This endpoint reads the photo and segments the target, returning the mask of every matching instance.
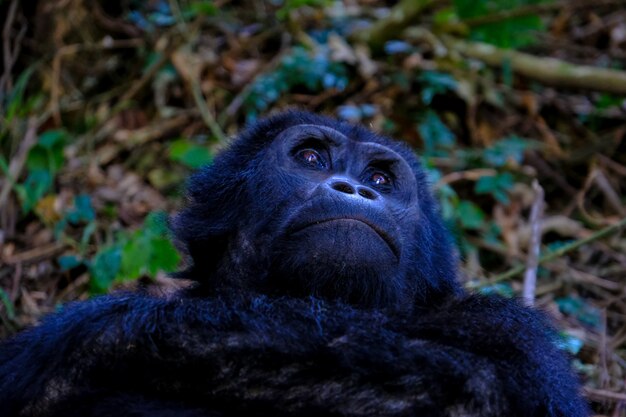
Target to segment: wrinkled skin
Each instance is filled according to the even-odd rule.
[[[160,298],[141,293],[111,295],[71,305],[0,346],[0,408],[6,416],[427,416],[588,416],[588,410],[564,354],[556,348],[555,333],[543,314],[521,306],[516,300],[465,294],[457,282],[454,255],[423,173],[414,155],[406,147],[356,126],[305,113],[289,112],[258,123],[242,133],[211,165],[194,176],[188,184],[188,206],[171,221],[172,230],[190,266],[177,275],[197,282],[195,289]]]

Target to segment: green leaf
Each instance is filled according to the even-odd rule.
[[[558,298],[555,301],[562,313],[573,316],[581,322],[590,326],[596,329],[600,329],[602,321],[599,309],[591,305],[582,298],[574,296],[570,296],[566,297]]]
[[[444,93],[448,91],[455,91],[457,88],[457,82],[450,74],[434,71],[425,71],[418,77],[418,81],[422,84],[421,93],[422,100],[425,105],[430,105],[435,95]]]
[[[26,162],[26,166],[29,172],[28,176],[23,184],[16,186],[16,189],[22,201],[22,210],[27,214],[48,191],[49,191],[53,184],[55,174],[62,166],[64,162],[63,150],[67,135],[65,131],[61,130],[51,130],[43,133],[39,136],[37,144],[31,148],[27,156]]]
[[[434,14],[434,23],[437,25],[442,25],[457,22],[458,20],[458,16],[456,12],[453,8],[445,8],[438,11]]]
[[[29,169],[47,169],[53,174],[61,168],[64,162],[64,157],[63,152],[67,137],[67,133],[62,130],[50,130],[41,134],[36,145],[29,151],[26,164]]]
[[[114,245],[103,249],[97,253],[90,265],[92,293],[102,293],[107,291],[114,281],[121,267],[122,255],[121,247],[117,245]]]
[[[8,294],[4,289],[0,288],[0,300],[4,306],[7,314],[7,316],[10,320],[14,320],[16,316],[15,313],[15,307]]]
[[[28,213],[36,206],[38,202],[47,192],[51,187],[53,182],[53,178],[49,171],[38,169],[37,170],[31,171],[23,184],[16,186],[16,190],[22,202],[22,209],[24,213]]]
[[[604,110],[613,107],[621,107],[626,100],[623,96],[616,95],[605,93],[600,93],[596,102],[596,110]]]
[[[284,94],[297,87],[306,89],[314,93],[329,89],[344,90],[348,83],[347,69],[343,63],[333,62],[329,48],[322,45],[316,53],[310,52],[302,47],[294,47],[289,55],[284,57],[275,71],[260,77],[253,84],[250,93],[244,100],[248,121],[253,120],[259,112],[264,111]]]
[[[59,264],[61,271],[68,271],[82,264],[82,261],[77,257],[73,255],[68,255],[64,256],[60,256],[57,260]]]
[[[212,0],[203,0],[201,1],[195,1],[190,4],[187,8],[182,11],[183,15],[187,20],[198,16],[211,16],[215,15],[219,11],[217,7]]]
[[[96,231],[96,229],[97,225],[95,221],[90,221],[85,227],[83,230],[80,242],[80,248],[83,253],[86,249],[88,245],[90,239]]]
[[[27,157],[26,164],[27,169],[32,170],[44,170],[48,171],[50,167],[49,157],[49,153],[44,147],[35,145],[29,152]]]
[[[128,281],[136,279],[142,276],[147,269],[150,258],[150,249],[148,239],[143,235],[143,231],[140,230],[123,246],[121,262],[121,274],[118,275],[121,281]]]
[[[8,98],[8,103],[6,113],[4,119],[7,125],[18,115],[26,115],[30,110],[29,106],[24,106],[24,94],[30,78],[36,69],[36,65],[32,65],[20,74]]]
[[[167,213],[160,211],[149,213],[144,222],[143,229],[147,231],[149,234],[161,237],[167,236],[168,230]]]
[[[499,22],[488,23],[472,28],[470,38],[476,41],[490,43],[499,47],[506,48],[518,48],[536,43],[537,39],[536,33],[545,31],[545,27],[540,17],[535,15],[507,19]]]
[[[565,246],[567,246],[571,244],[576,240],[573,239],[568,239],[564,240],[556,240],[552,242],[547,243],[546,246],[548,250],[548,252],[554,252],[560,249]]]
[[[573,355],[577,355],[580,351],[584,345],[584,340],[580,339],[580,338],[565,332],[559,332],[559,337],[556,341],[557,347],[568,352]]]
[[[449,184],[445,184],[437,188],[436,194],[439,201],[441,214],[444,219],[453,223],[457,217],[457,212],[456,207],[458,204],[459,199],[455,190]],[[427,176],[428,182],[431,184],[436,184],[443,176],[442,172],[430,162],[429,158],[420,157],[421,162]]]
[[[213,158],[208,148],[204,146],[197,145],[190,141],[185,139],[180,139],[171,143],[169,149],[170,158],[174,161],[179,162],[188,167],[194,169],[199,168],[212,162]]]
[[[463,200],[459,202],[459,203],[456,209],[456,213],[457,217],[463,228],[468,229],[480,229],[484,225],[485,217],[484,213],[477,205],[470,201]]]
[[[74,205],[73,209],[68,212],[65,217],[71,223],[75,225],[84,222],[86,223],[95,220],[95,212],[91,204],[91,197],[86,194],[81,194],[76,196],[74,200]]]
[[[535,42],[536,38],[535,34],[540,31],[545,31],[545,27],[539,15],[526,15],[516,17],[504,18],[497,21],[475,26],[471,28],[470,39],[489,43],[506,48],[518,48]],[[454,5],[458,16],[462,19],[468,19],[480,17],[506,11],[510,11],[524,6],[547,2],[543,0],[508,0],[504,1],[482,0],[454,0]]]
[[[509,173],[502,173],[495,176],[488,176],[482,177],[475,183],[475,192],[479,194],[491,194],[495,199],[504,204],[508,204],[509,200],[508,195],[508,190],[510,190],[514,184],[513,176]]]
[[[428,110],[422,120],[418,125],[418,131],[424,143],[425,150],[424,154],[428,156],[433,156],[440,155],[442,150],[450,150],[455,143],[456,139],[452,131],[444,124],[436,113],[430,110]]]
[[[63,130],[48,130],[40,135],[39,140],[38,138],[38,143],[45,148],[52,150],[59,145],[63,146],[65,142],[67,137],[67,133]]]
[[[142,227],[131,235],[125,234],[117,237],[116,242],[112,247],[98,253],[91,264],[90,270],[92,274],[93,287],[97,291],[102,292],[109,288],[113,282],[121,282],[134,280],[144,276],[154,277],[158,271],[171,272],[177,268],[181,259],[175,247],[169,239],[167,233],[167,218],[165,212],[153,212],[148,215]]]
[[[496,294],[510,298],[516,294],[510,284],[505,282],[500,282],[502,283],[498,283],[488,286],[484,287],[479,290],[481,294],[487,295]]]
[[[483,152],[482,157],[487,164],[498,167],[506,165],[510,161],[521,165],[526,150],[534,148],[536,146],[526,139],[521,138],[517,136],[509,136],[497,142]]]
[[[175,270],[179,264],[181,258],[174,246],[167,238],[156,238],[151,240],[151,244],[150,259],[148,265],[149,273],[154,276],[159,271],[171,272]]]

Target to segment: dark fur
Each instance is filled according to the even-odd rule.
[[[416,416],[553,416],[582,417],[589,414],[564,354],[555,347],[555,333],[542,314],[519,305],[515,300],[464,294],[456,281],[453,255],[421,168],[409,150],[362,128],[304,113],[288,113],[258,124],[249,129],[207,169],[196,175],[189,184],[189,206],[173,222],[173,230],[193,264],[180,275],[200,282],[196,290],[162,299],[139,293],[108,296],[73,304],[0,346],[0,413],[4,416]],[[340,296],[320,298],[290,293],[288,285],[276,292],[268,272],[272,267],[263,249],[238,235],[261,206],[269,213],[291,213],[278,204],[283,186],[264,191],[259,170],[270,142],[287,127],[300,124],[327,125],[351,138],[386,145],[403,156],[416,176],[420,219],[403,220],[404,234],[398,240],[403,252],[411,254],[410,261],[399,261],[399,271],[391,271],[398,289],[383,298],[374,291],[360,305]],[[273,223],[260,218],[254,230],[263,244],[272,236]],[[322,281],[314,281],[310,290],[315,294]],[[324,274],[323,263],[315,272]]]
[[[263,187],[259,183],[259,167],[265,156],[265,149],[279,133],[293,126],[306,124],[327,126],[358,142],[373,142],[382,144],[392,149],[405,159],[414,173],[421,221],[411,220],[412,235],[406,251],[412,254],[407,273],[414,288],[409,292],[414,301],[422,305],[435,304],[445,297],[462,291],[456,279],[456,259],[451,248],[449,236],[443,225],[424,173],[412,151],[403,144],[373,133],[363,127],[304,112],[287,112],[259,122],[243,132],[235,142],[216,159],[213,165],[192,177],[188,185],[189,206],[173,221],[174,233],[193,262],[193,266],[179,275],[201,281],[203,289],[227,287],[241,287],[252,288],[267,292],[268,288],[262,286],[268,266],[254,256],[244,262],[227,262],[227,268],[221,268],[220,263],[230,255],[242,252],[242,243],[234,236],[243,219],[256,218],[260,213],[267,212],[266,218],[272,217],[277,209],[278,189],[291,190],[291,185],[284,180],[267,192],[253,192]]]

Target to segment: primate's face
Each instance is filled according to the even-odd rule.
[[[407,278],[407,265],[411,258],[410,247],[406,242],[411,240],[419,216],[416,178],[407,161],[395,151],[380,143],[358,141],[328,126],[296,125],[278,134],[265,151],[258,167],[260,175],[255,176],[248,186],[253,191],[253,220],[250,225],[255,229],[256,242],[269,260],[269,274],[272,287],[299,295],[314,295],[341,299],[355,304],[382,305],[396,301],[406,292]],[[260,231],[261,217],[267,219]],[[258,205],[254,204],[255,193],[258,197]],[[264,196],[272,196],[270,204]]]
[[[305,113],[292,112],[262,121],[245,131],[207,168],[192,178],[190,185],[191,205],[175,220],[176,235],[186,246],[194,264],[189,277],[209,285],[249,287],[268,294],[286,294],[299,297],[313,296],[344,301],[357,306],[402,308],[416,304],[430,304],[458,290],[455,272],[455,258],[421,167],[412,152],[402,145],[360,127]]]

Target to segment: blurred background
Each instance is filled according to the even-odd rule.
[[[262,1],[196,0],[0,0],[1,52],[0,101],[0,337],[7,337],[67,302],[119,289],[152,283],[167,289],[179,284],[166,276],[184,263],[168,236],[165,217],[182,206],[184,178],[211,159],[244,125],[275,111],[297,107],[362,124],[411,144],[424,163],[462,259],[463,280],[469,289],[521,297],[552,314],[561,330],[562,348],[570,352],[597,415],[626,416],[626,63],[626,1],[622,0],[408,0],[397,2],[373,0],[284,0]]]

